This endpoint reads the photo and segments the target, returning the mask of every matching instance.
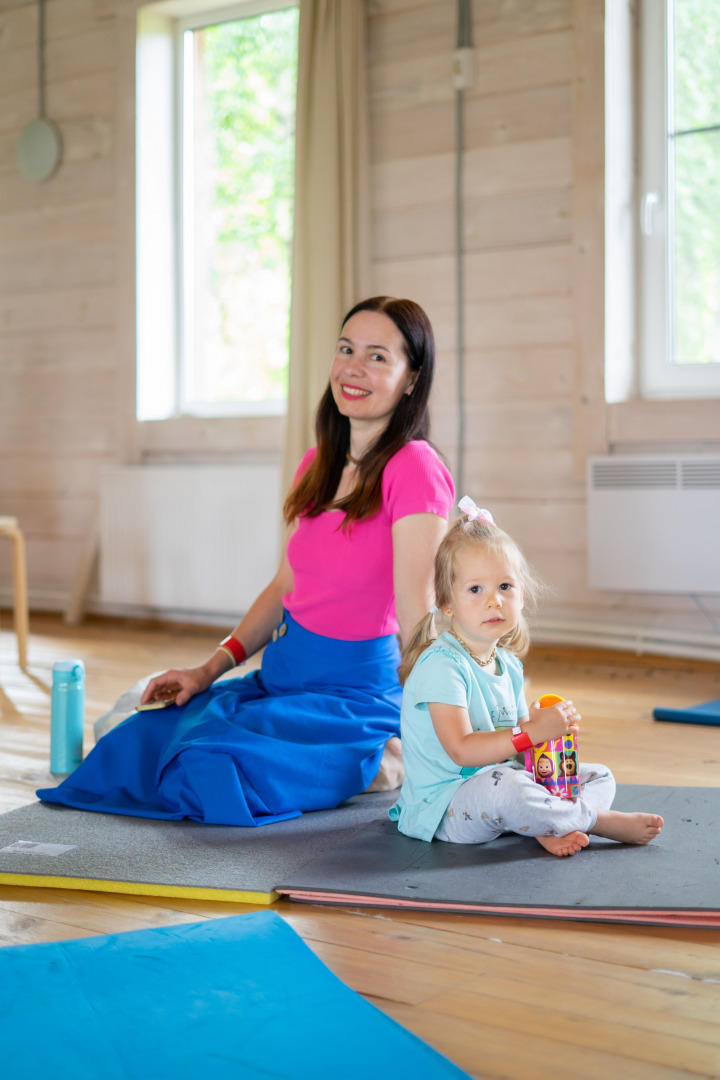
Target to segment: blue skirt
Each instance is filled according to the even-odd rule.
[[[82,764],[57,787],[37,791],[40,800],[86,810],[168,820],[188,819],[206,823],[245,826],[262,825],[299,816],[303,811],[332,808],[366,788],[377,773],[386,740],[399,735],[401,690],[398,681],[399,649],[394,635],[363,641],[342,641],[311,633],[285,614],[286,632],[266,647],[261,669],[241,678],[221,680],[183,706],[137,712],[101,738]]]

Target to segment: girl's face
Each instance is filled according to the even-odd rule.
[[[489,551],[476,544],[466,544],[457,551],[454,558],[455,578],[450,602],[442,608],[443,613],[452,619],[453,628],[482,659],[490,654],[497,641],[512,630],[517,624],[523,608],[523,592],[514,564],[507,556]]]
[[[347,321],[341,332],[330,374],[330,383],[334,399],[341,414],[347,416],[353,424],[383,431],[403,396],[411,391],[417,375],[411,371],[405,352],[403,335],[392,320],[382,312],[360,311]]]

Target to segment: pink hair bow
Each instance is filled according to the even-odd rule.
[[[470,496],[464,496],[458,503],[459,509],[465,513],[470,521],[480,519],[491,525],[496,525],[492,516],[489,510],[478,508]]]

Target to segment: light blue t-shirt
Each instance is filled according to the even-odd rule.
[[[449,804],[459,786],[470,776],[493,765],[465,768],[456,764],[444,750],[435,732],[428,707],[428,701],[466,707],[474,731],[491,731],[515,726],[528,712],[524,696],[522,664],[515,655],[501,648],[497,649],[498,674],[490,674],[474,661],[452,635],[444,632],[418,659],[404,687],[401,714],[401,734],[405,776],[398,800],[388,813],[403,833],[424,840],[432,839]],[[506,763],[522,769],[522,764],[513,757]]]

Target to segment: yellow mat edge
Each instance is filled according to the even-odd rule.
[[[105,880],[30,875],[9,873],[0,873],[0,884],[28,887],[61,888],[69,889],[191,899],[201,899],[250,904],[269,905],[279,900],[279,894],[274,891],[267,893],[251,891],[189,887]]]

